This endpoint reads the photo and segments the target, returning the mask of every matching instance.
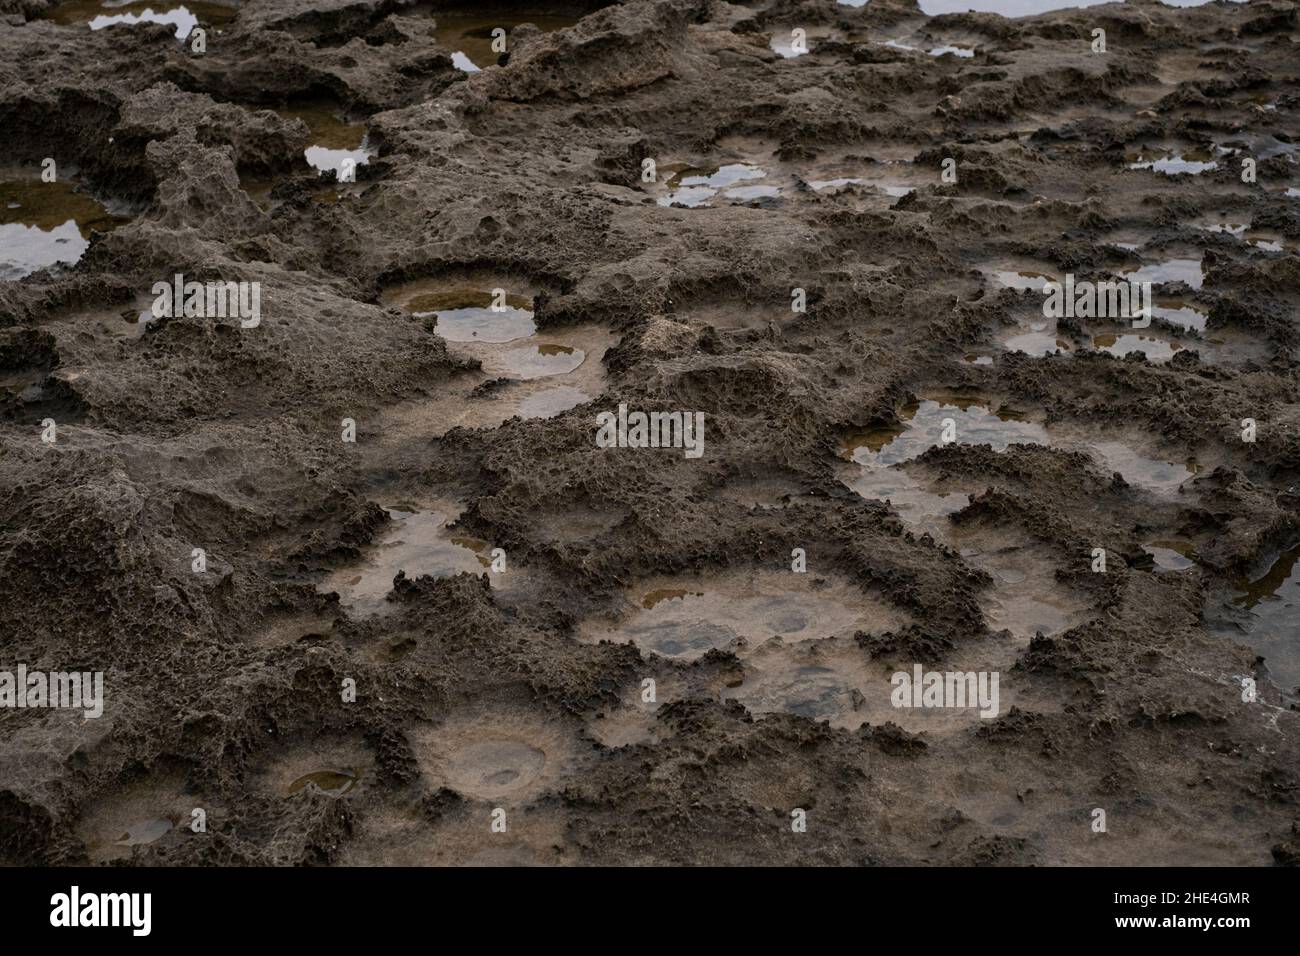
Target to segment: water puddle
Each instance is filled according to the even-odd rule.
[[[1152,306],[1153,316],[1176,326],[1199,333],[1204,332],[1208,318],[1208,312],[1196,304],[1179,299],[1156,299]]]
[[[1272,600],[1289,590],[1293,590],[1300,582],[1296,575],[1296,566],[1300,558],[1300,544],[1282,553],[1274,560],[1265,574],[1253,580],[1241,579],[1234,584],[1239,593],[1234,599],[1233,603],[1252,610],[1264,603]]]
[[[1202,286],[1204,277],[1201,260],[1192,258],[1172,258],[1164,261],[1137,266],[1128,266],[1121,269],[1121,274],[1130,281],[1160,283],[1182,282],[1192,289],[1199,290]]]
[[[1008,351],[1018,351],[1033,356],[1040,356],[1052,354],[1057,351],[1068,353],[1073,349],[1070,342],[1058,335],[1054,329],[1049,329],[1049,323],[1035,323],[1029,331],[1013,332],[1000,339],[1000,344]]]
[[[1195,566],[1195,552],[1191,545],[1185,542],[1177,541],[1157,540],[1142,545],[1143,549],[1152,557],[1154,566],[1158,571],[1177,572],[1186,571]]]
[[[734,650],[741,659],[741,672],[720,691],[721,699],[739,701],[751,714],[790,713],[849,729],[892,721],[910,731],[955,732],[979,717],[979,708],[903,709],[893,707],[891,676],[897,669],[911,670],[911,662],[873,661],[853,640],[853,613],[842,611],[843,603],[863,601],[856,588],[846,588],[839,607],[822,608],[787,606],[754,612],[754,607],[743,607],[738,618],[706,613],[702,603],[713,590],[709,582],[693,579],[649,583],[630,593],[628,603],[643,610],[628,622],[634,626],[658,608],[666,615],[653,623],[663,630],[678,629],[666,648],[654,633],[638,639],[625,623],[621,637],[665,656],[690,659],[714,647]],[[988,597],[988,619],[991,630],[1010,632],[1013,641],[998,633],[966,645],[945,662],[944,670],[998,672],[1007,679],[1018,654],[1036,633],[1057,634],[1085,621],[1089,606],[1055,582],[1052,557],[1043,547],[1014,545],[997,533],[975,528],[956,531],[964,559],[988,571],[995,581]],[[876,607],[866,631],[897,627],[901,622],[891,609]],[[1017,702],[1020,691],[1004,679],[999,692],[999,714]],[[748,587],[749,601],[761,606],[767,589]],[[583,635],[585,639],[613,636],[600,630]],[[643,739],[644,727],[637,726],[634,739]],[[756,617],[760,619],[754,627],[744,626]]]
[[[478,360],[487,379],[508,379],[510,384],[489,397],[448,395],[423,404],[421,417],[450,417],[452,426],[485,427],[499,424],[514,415],[526,418],[548,418],[594,399],[603,389],[604,375],[600,360],[613,339],[607,330],[593,325],[570,326],[538,332],[533,319],[532,296],[513,294],[499,288],[489,291],[478,285],[449,286],[445,281],[423,280],[386,292],[383,301],[433,322],[432,332],[457,345],[457,354]],[[529,341],[506,348],[500,347],[524,339]],[[550,380],[566,378],[562,384]]]
[[[770,184],[760,184],[753,181],[767,178],[768,172],[761,167],[747,163],[733,163],[718,167],[702,168],[662,166],[670,174],[663,184],[667,192],[655,199],[660,206],[683,206],[690,208],[706,206],[715,198],[742,202],[779,195],[779,188]]]
[[[362,773],[354,768],[347,770],[323,770],[313,771],[298,777],[287,787],[287,794],[292,795],[309,788],[315,788],[327,796],[337,798],[346,795],[355,787]]]
[[[741,651],[775,636],[794,641],[821,640],[839,634],[851,636],[857,630],[888,630],[902,625],[903,617],[889,607],[862,594],[859,589],[844,581],[825,581],[808,574],[761,571],[730,571],[707,577],[680,577],[649,580],[628,591],[619,617],[583,622],[578,639],[591,644],[604,640],[636,644],[644,653],[682,660],[694,660],[715,649]]]
[[[839,454],[859,467],[845,480],[849,487],[865,499],[887,502],[903,520],[918,531],[942,538],[948,525],[947,516],[967,506],[969,498],[965,493],[935,492],[903,468],[893,467],[919,457],[928,449],[942,445],[947,421],[951,421],[957,441],[972,444],[990,444],[999,452],[1014,443],[1037,444],[1046,442],[1046,431],[1010,409],[989,410],[987,399],[959,396],[937,396],[900,409],[901,427],[874,429],[848,436]]]
[[[213,3],[188,1],[184,3],[166,2],[117,2],[93,0],[63,0],[42,13],[39,17],[63,25],[88,24],[93,31],[117,25],[134,25],[142,23],[168,24],[174,28],[177,41],[184,41],[196,26],[219,27],[229,22],[237,12],[237,8]]]
[[[800,28],[805,32],[801,42],[797,46],[792,29],[781,29],[774,32],[770,37],[769,48],[784,59],[791,59],[809,53],[815,48],[817,41],[829,39],[833,35],[831,31],[824,29],[816,29]]]
[[[1020,291],[1026,291],[1043,292],[1047,283],[1059,281],[1055,275],[1046,272],[1028,269],[996,269],[989,272],[1001,286]]]
[[[951,55],[960,58],[972,58],[975,54],[975,50],[971,48],[953,45],[943,45],[926,50],[927,54],[933,57],[939,57],[947,55]]]
[[[1194,458],[1179,462],[1143,455],[1126,443],[1119,441],[1091,441],[1080,443],[1084,446],[1079,449],[1089,452],[1107,472],[1120,472],[1126,482],[1160,493],[1175,493],[1182,484],[1200,472],[1200,465]]]
[[[503,351],[499,356],[500,368],[511,377],[526,380],[536,378],[570,373],[580,367],[585,358],[585,353],[581,348],[555,343],[543,343]]]
[[[92,230],[108,232],[127,221],[125,217],[112,214],[101,204],[66,181],[43,183],[37,178],[17,178],[0,181],[0,280],[16,280],[44,268],[60,264],[76,264],[88,248]]]
[[[968,12],[993,13],[1009,18],[1032,16],[1056,10],[1084,8],[1108,1],[1106,0],[920,0],[919,5],[922,12],[928,16],[935,16],[948,13],[964,13]]]
[[[1148,334],[1107,332],[1094,335],[1092,339],[1093,348],[1104,351],[1121,358],[1132,352],[1142,352],[1151,363],[1163,363],[1168,361],[1184,346],[1179,342]]]
[[[416,317],[432,319],[434,332],[449,342],[480,342],[501,344],[530,336],[537,330],[533,319],[532,297],[509,293],[502,289],[485,289],[470,285],[451,286],[446,283],[425,281],[409,284],[385,296],[386,304],[396,304]]]
[[[1152,307],[1153,317],[1180,329],[1200,336],[1199,340],[1182,342],[1180,347],[1197,351],[1204,362],[1214,363],[1266,362],[1268,354],[1267,344],[1251,336],[1229,329],[1216,330],[1212,335],[1206,335],[1208,310],[1196,303],[1178,298],[1156,298]]]
[[[1234,584],[1233,606],[1249,613],[1249,620],[1244,637],[1245,642],[1265,658],[1265,665],[1271,677],[1280,689],[1289,694],[1300,694],[1300,544],[1280,554],[1263,575],[1253,580],[1243,579]]]
[[[1197,224],[1198,228],[1214,233],[1231,235],[1252,246],[1269,252],[1295,251],[1299,247],[1279,234],[1265,230],[1255,230],[1243,223],[1235,223],[1220,221]]]
[[[1300,247],[1283,239],[1280,235],[1273,233],[1255,233],[1244,238],[1247,243],[1265,251],[1274,252],[1293,251]]]
[[[1218,168],[1213,151],[1200,149],[1172,149],[1144,148],[1125,156],[1127,168],[1135,170],[1149,170],[1169,176],[1185,174],[1198,175]]]
[[[1214,233],[1225,233],[1236,237],[1240,237],[1244,234],[1248,227],[1246,223],[1233,223],[1222,221],[1211,221],[1207,222],[1196,223],[1196,227],[1203,230]]]
[[[837,190],[849,185],[858,185],[866,183],[864,179],[855,177],[843,177],[834,179],[820,180],[808,180],[807,182],[810,187],[816,191]]]
[[[1256,105],[1264,111],[1273,112],[1277,110],[1278,106],[1277,100],[1269,93],[1257,93],[1248,96],[1247,100]]]
[[[871,147],[871,155],[845,154],[838,158],[819,161],[812,168],[800,170],[793,178],[816,192],[835,192],[855,185],[868,195],[874,193],[886,199],[897,200],[914,192],[919,188],[934,183],[936,178],[927,170],[918,168],[914,163],[915,151],[912,147],[881,144]]]
[[[320,172],[331,172],[337,174],[343,170],[346,162],[350,161],[352,168],[368,164],[375,152],[367,146],[367,133],[364,125],[348,122],[339,109],[326,104],[310,104],[276,110],[284,119],[298,119],[308,127],[311,143],[304,151],[304,157],[308,165]]]
[[[981,600],[991,635],[963,646],[944,665],[944,670],[992,672],[1008,678],[1015,661],[1036,634],[1060,634],[1088,619],[1089,604],[1055,580],[1056,557],[1044,545],[1028,544],[1007,530],[953,526],[945,517],[967,504],[966,492],[945,494],[909,476],[901,465],[943,442],[945,419],[950,419],[959,441],[989,444],[1000,451],[1012,444],[1047,444],[1048,431],[1019,413],[983,398],[949,396],[925,399],[903,412],[906,428],[878,430],[849,440],[844,450],[861,467],[861,473],[847,483],[865,497],[885,499],[914,532],[925,532],[957,549],[965,562],[988,573],[993,584]],[[929,711],[887,707],[890,672],[911,669],[911,661],[882,661],[884,674],[873,674],[851,660],[837,664],[830,658],[801,662],[798,670],[786,669],[775,686],[759,688],[812,715],[831,715],[832,724],[854,726],[866,719],[875,724],[889,719],[909,730],[955,731],[980,716],[977,708]],[[1007,682],[1000,687],[1000,714],[1015,702],[1019,691]]]
[[[917,186],[904,184],[900,181],[891,181],[875,180],[862,177],[840,177],[823,180],[807,180],[807,186],[818,192],[829,191],[833,192],[850,185],[858,185],[867,186],[886,197],[893,199],[899,199],[916,191]]]
[[[493,18],[475,14],[445,13],[436,12],[433,33],[439,44],[451,52],[454,66],[466,72],[477,72],[497,64],[501,54],[493,49],[493,30],[500,28],[506,31],[506,51],[510,50],[510,32],[521,23],[532,24],[545,34],[576,25],[580,16],[532,15],[503,11]]]
[[[449,506],[438,510],[410,511],[387,509],[393,521],[380,532],[378,540],[366,549],[363,561],[359,564],[332,570],[317,588],[321,593],[338,592],[342,606],[358,616],[371,616],[392,609],[386,598],[392,588],[393,577],[402,570],[410,580],[420,576],[447,577],[462,573],[481,575],[490,564],[490,548],[488,544],[456,533],[447,527],[458,512]]]
[[[603,390],[604,370],[600,360],[613,338],[606,329],[595,326],[574,326],[537,333],[538,344],[506,349],[478,346],[464,350],[479,359],[486,375],[515,381],[503,396],[490,403],[497,406],[487,417],[502,421],[514,414],[524,419],[552,417],[594,399]],[[563,378],[564,382],[554,382],[555,378]]]
[[[659,588],[646,593],[641,600],[640,605],[643,609],[649,610],[664,601],[684,599],[688,597],[701,598],[705,596],[703,591],[692,591],[686,588]]]
[[[462,376],[440,387],[434,395],[387,408],[376,432],[386,443],[403,444],[439,436],[456,426],[475,428],[495,427],[516,415],[523,418],[547,418],[593,400],[605,390],[605,370],[601,359],[614,340],[608,329],[593,324],[534,331],[522,342],[513,335],[524,327],[497,329],[485,342],[472,336],[466,341],[456,341],[452,351],[459,357],[476,359],[481,365],[482,373]],[[486,394],[476,388],[489,380],[498,384]]]
[[[924,48],[927,54],[936,58],[946,55],[950,55],[960,58],[972,58],[975,54],[975,50],[969,47],[954,45],[942,45],[930,48]],[[888,46],[892,48],[915,52],[923,48],[896,38],[883,41],[882,45]]]
[[[947,516],[964,508],[970,502],[967,494],[954,492],[935,492],[926,484],[913,477],[906,469],[860,463],[862,468],[845,483],[864,499],[886,502],[901,519],[918,533],[928,533],[937,540],[943,536],[948,525]]]
[[[172,820],[165,818],[156,818],[136,822],[128,826],[126,830],[114,845],[129,847],[153,843],[174,828],[175,824]]]
[[[1208,360],[1252,358],[1263,350],[1248,341],[1235,342],[1230,348],[1218,348],[1227,344],[1223,338],[1204,340],[1193,345],[1148,331],[1130,333],[1127,329],[1121,331],[1097,330],[1090,340],[1094,348],[1122,357],[1132,351],[1143,351],[1152,363],[1168,362],[1181,348],[1195,348]],[[1204,277],[1200,258],[1173,258],[1159,262],[1125,267],[1120,271],[1126,280],[1157,284],[1182,282],[1194,290],[1202,288]],[[999,343],[1004,349],[1039,356],[1072,351],[1071,343],[1057,333],[1055,323],[1045,320],[1012,329],[1000,336]],[[1152,303],[1152,316],[1189,332],[1204,333],[1209,311],[1194,303],[1179,297],[1158,297]],[[1045,284],[1059,280],[1055,275],[1037,268],[1005,269],[984,270],[1000,286],[1021,291],[1043,292]]]
[[[316,791],[335,800],[354,791],[365,774],[370,773],[375,758],[360,739],[326,734],[306,743],[290,747],[276,746],[263,765],[248,776],[248,786],[252,790],[270,800],[301,799],[304,793],[312,794]]]
[[[870,467],[889,466],[916,458],[932,447],[942,444],[946,422],[950,420],[956,440],[965,444],[988,444],[998,451],[1004,450],[1011,444],[1045,444],[1048,435],[1044,428],[1008,406],[996,406],[990,411],[990,400],[982,395],[937,395],[906,406],[899,411],[900,427],[875,429],[849,436],[840,452],[842,457]]]
[[[1014,408],[997,403],[987,396],[937,393],[899,410],[900,427],[873,429],[847,436],[839,455],[860,467],[845,483],[866,498],[890,502],[902,517],[919,529],[933,532],[948,525],[942,518],[966,505],[965,494],[935,494],[902,469],[894,467],[912,460],[951,437],[953,444],[986,445],[999,452],[1014,444],[1036,444],[1089,454],[1104,472],[1120,472],[1127,482],[1161,493],[1172,492],[1200,470],[1194,459],[1182,463],[1144,456],[1123,440],[1101,440],[1077,428],[1053,426],[1051,431]]]

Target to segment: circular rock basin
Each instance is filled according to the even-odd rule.
[[[448,758],[446,772],[451,786],[458,792],[486,799],[493,799],[504,796],[529,784],[539,776],[546,762],[546,755],[542,750],[516,739],[490,739],[468,745],[453,752]]]

